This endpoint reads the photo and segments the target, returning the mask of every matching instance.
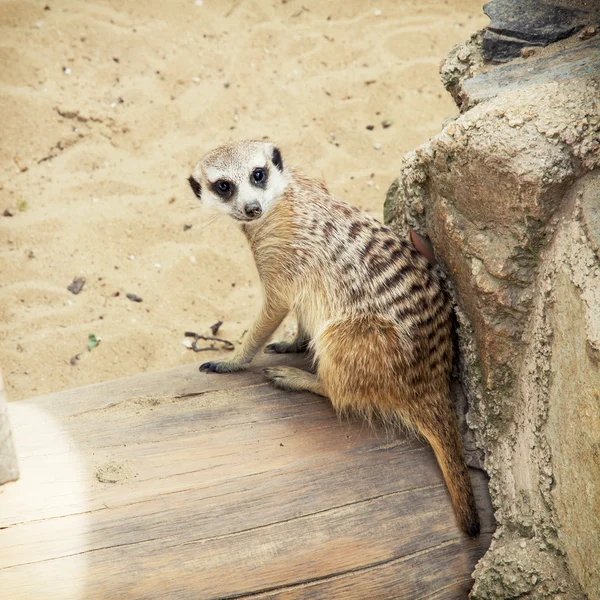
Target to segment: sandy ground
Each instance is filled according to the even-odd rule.
[[[193,1],[2,1],[0,7],[0,362],[11,400],[208,358],[215,353],[196,354],[181,343],[186,330],[207,334],[212,323],[223,320],[219,335],[235,342],[240,339],[261,303],[256,270],[241,233],[224,216],[210,225],[185,181],[200,154],[235,137],[268,138],[279,143],[284,160],[323,180],[335,194],[380,217],[385,191],[397,173],[402,155],[439,131],[442,119],[456,111],[437,78],[439,61],[453,45],[487,23],[478,0],[349,2],[345,0]],[[76,296],[66,289],[75,277],[85,277],[84,289]],[[102,340],[95,349],[87,350],[91,332]],[[126,293],[138,294],[142,302],[128,300]],[[388,129],[380,125],[385,118],[394,122]],[[288,323],[279,337],[291,334]]]

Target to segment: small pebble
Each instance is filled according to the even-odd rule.
[[[373,148],[376,150],[380,150],[382,148],[382,144],[378,143],[377,143],[373,145]]]
[[[72,282],[67,288],[69,291],[75,295],[79,294],[83,288],[85,283],[85,278],[74,278]]]
[[[71,74],[71,69],[67,67],[63,67],[63,70],[64,74],[69,75]]]
[[[195,256],[190,256],[189,259],[192,264],[197,264],[197,260]]]
[[[374,130],[374,125],[368,125],[367,124],[366,129],[370,131]]]
[[[134,302],[140,303],[143,301],[141,297],[140,297],[135,294],[131,293],[127,293],[126,296],[128,299]]]
[[[129,255],[129,260],[134,260],[135,258],[135,256],[133,255]]]
[[[598,33],[598,26],[590,25],[586,27],[580,32],[578,38],[584,40],[594,36]]]
[[[373,12],[374,16],[378,17],[382,15],[382,11],[379,9],[375,9]]]
[[[384,129],[388,128],[392,126],[393,122],[391,119],[384,119],[381,124]]]

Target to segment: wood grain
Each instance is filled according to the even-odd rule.
[[[307,393],[286,394],[266,384],[257,365],[251,372],[229,375],[200,374],[194,365],[107,383],[9,405],[23,478],[0,491],[0,597],[14,599],[84,599],[357,598],[466,598],[474,565],[489,545],[494,525],[485,478],[479,471],[472,472],[484,533],[476,540],[467,539],[457,527],[446,489],[431,450],[421,442],[338,420],[326,400]],[[279,356],[262,361],[282,363]],[[303,365],[301,358],[285,362]]]

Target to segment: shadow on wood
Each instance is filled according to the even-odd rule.
[[[481,472],[472,472],[484,533],[473,541],[459,531],[445,486],[431,449],[414,439],[392,438],[358,424],[340,423],[326,400],[307,393],[284,393],[267,385],[258,365],[250,372],[230,375],[200,374],[195,365],[119,380],[11,404],[10,410],[23,479],[0,489],[0,596],[9,599],[197,599],[238,598],[451,599],[466,598],[474,566],[490,544],[493,520],[485,478]],[[263,364],[284,362],[282,357],[263,358]],[[298,365],[297,357],[285,362]]]

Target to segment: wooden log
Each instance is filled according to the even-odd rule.
[[[0,597],[18,600],[132,599],[317,598],[371,599],[466,598],[471,584],[470,573],[489,545],[494,525],[485,478],[481,472],[472,472],[484,533],[473,541],[459,531],[443,480],[431,449],[418,441],[338,420],[326,399],[306,393],[285,393],[268,386],[260,372],[260,365],[245,373],[225,375],[199,373],[195,364],[166,371],[124,379],[11,404],[10,409],[23,477],[4,487],[0,497]],[[263,363],[283,363],[281,357],[264,357]],[[297,358],[284,362],[302,364]]]

